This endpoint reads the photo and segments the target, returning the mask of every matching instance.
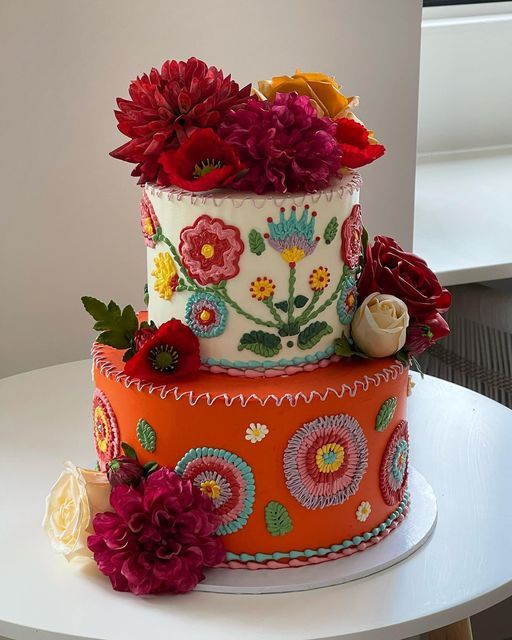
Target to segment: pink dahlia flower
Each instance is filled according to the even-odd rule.
[[[165,174],[157,159],[161,153],[169,149],[176,148],[198,128],[216,128],[227,111],[245,102],[250,94],[250,85],[240,89],[238,84],[220,70],[193,57],[186,61],[165,61],[160,71],[154,68],[150,72],[131,82],[129,89],[130,99],[117,98],[118,110],[114,112],[118,123],[118,130],[131,139],[110,153],[114,158],[137,164],[131,175],[139,177],[139,185],[149,181],[165,185]]]
[[[280,192],[317,191],[328,186],[330,180],[341,167],[341,151],[336,138],[336,124],[327,117],[319,117],[309,98],[293,92],[284,94],[277,93],[273,102],[252,99],[235,111],[229,113],[219,128],[219,135],[238,150],[241,162],[249,170],[232,184],[234,188],[242,190],[246,189],[261,193],[268,191]]]
[[[182,593],[190,591],[204,578],[203,569],[224,561],[226,555],[222,543],[215,533],[221,518],[212,512],[213,502],[188,480],[184,480],[169,468],[162,468],[141,481],[137,488],[123,484],[113,487],[110,500],[113,512],[98,513],[93,519],[94,533],[88,537],[88,545],[101,572],[109,578],[114,589],[118,591],[129,591],[137,595],[168,593]]]

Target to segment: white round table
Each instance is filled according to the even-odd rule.
[[[1,486],[0,541],[0,635],[19,640],[46,639],[62,635],[85,639],[136,640],[150,636],[194,640],[309,640],[322,638],[352,640],[396,640],[442,626],[467,617],[512,595],[512,556],[508,539],[512,525],[510,494],[512,487],[512,412],[497,403],[455,385],[427,377],[417,381],[409,407],[413,464],[432,484],[438,501],[438,524],[430,540],[407,560],[378,574],[339,586],[303,592],[265,595],[232,595],[196,592],[181,596],[140,598],[112,591],[107,579],[98,574],[84,576],[54,554],[41,527],[45,496],[67,458],[85,467],[94,463],[90,418],[91,393],[89,360],[34,371],[0,381]]]

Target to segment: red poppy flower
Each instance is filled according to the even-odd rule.
[[[126,374],[144,381],[153,382],[159,384],[167,384],[178,378],[184,377],[196,373],[200,367],[199,344],[198,339],[192,331],[180,321],[175,318],[161,325],[154,335],[145,341],[139,350],[129,359],[124,368]]]
[[[370,163],[382,156],[385,152],[385,147],[380,144],[372,144],[369,140],[369,132],[362,124],[352,119],[346,118],[342,118],[335,121],[337,125],[336,132],[336,138],[342,151],[342,165],[351,168],[356,168],[361,167]]]
[[[235,179],[242,169],[238,154],[234,147],[224,141],[211,129],[197,129],[178,149],[165,151],[159,156],[159,162],[163,169],[162,184],[177,186],[188,191],[205,191],[227,185]]]

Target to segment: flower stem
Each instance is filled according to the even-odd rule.
[[[345,278],[345,275],[342,275],[335,290],[327,300],[319,307],[308,316],[302,320],[303,324],[315,318],[333,303],[337,298],[342,286],[343,282]]]
[[[317,302],[321,295],[324,291],[323,289],[314,291],[312,298],[309,304],[297,319],[297,322],[301,325],[307,322],[309,313],[313,310]]]
[[[268,298],[268,299],[263,301],[264,303],[268,308],[274,319],[278,322],[280,327],[284,325],[281,318],[275,307],[273,302],[272,297]]]
[[[288,324],[291,324],[293,320],[294,298],[294,291],[296,280],[296,271],[295,267],[291,267],[290,270],[288,286],[288,291],[289,295],[288,300]]]
[[[278,329],[283,325],[281,321],[277,324],[273,322],[260,319],[247,312],[237,303],[230,297],[225,288],[220,286],[212,289],[206,288],[216,294],[220,297],[238,313],[258,325],[270,327]]]

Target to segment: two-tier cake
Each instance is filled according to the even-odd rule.
[[[137,164],[134,172],[143,188],[139,216],[147,252],[147,311],[135,313],[134,309],[83,297],[84,307],[95,318],[93,427],[99,470],[87,471],[69,463],[49,495],[44,524],[56,549],[70,557],[92,556],[115,589],[141,594],[186,591],[194,588],[208,566],[248,569],[293,567],[337,559],[363,550],[385,538],[406,516],[410,498],[407,488],[409,446],[405,407],[409,388],[408,366],[415,356],[449,331],[442,315],[451,300],[423,260],[402,250],[391,238],[379,236],[370,244],[363,226],[359,196],[361,180],[355,169],[383,155],[384,148],[352,113],[358,99],[345,97],[329,75],[298,73],[240,90],[228,75],[193,58],[186,62],[170,62],[131,83],[129,100],[118,99],[118,128],[131,139],[111,155]]]

